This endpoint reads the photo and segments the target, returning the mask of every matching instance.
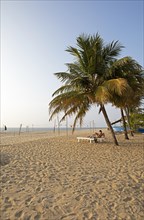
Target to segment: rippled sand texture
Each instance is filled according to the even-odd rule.
[[[117,135],[120,145],[121,146],[115,147],[108,133],[105,143],[89,143],[85,141],[78,143],[75,135],[57,137],[48,137],[48,135],[41,135],[35,134],[35,136],[7,137],[2,137],[1,149],[1,220],[62,220],[139,220],[144,220],[144,210],[143,206],[144,194],[143,174],[144,164],[144,134],[136,135],[128,141],[124,140],[124,135]]]

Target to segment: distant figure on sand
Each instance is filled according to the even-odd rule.
[[[5,124],[4,127],[4,131],[7,131],[7,128]]]

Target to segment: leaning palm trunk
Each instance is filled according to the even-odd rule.
[[[121,108],[120,107],[121,113],[123,124],[124,129],[125,139],[129,140],[128,134],[127,131],[125,119],[123,109]]]
[[[117,145],[119,145],[114,132],[110,122],[106,111],[104,105],[101,104],[101,111],[102,111],[107,124],[107,125],[111,132],[112,136],[114,140],[115,145],[119,146]]]
[[[134,134],[131,127],[130,120],[129,109],[127,108],[124,109],[127,119],[129,128],[130,128],[130,132],[131,136],[134,136]]]

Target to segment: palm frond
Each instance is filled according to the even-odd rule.
[[[72,79],[72,75],[68,72],[58,72],[53,74],[58,78],[58,80],[59,78],[61,82],[64,82],[68,80]]]
[[[109,92],[122,96],[126,91],[129,87],[127,80],[123,78],[119,78],[117,79],[112,79],[107,81],[103,83],[103,87],[104,86],[107,88]]]
[[[69,92],[73,90],[74,89],[70,86],[72,85],[66,85],[62,86],[53,93],[52,96],[53,96],[64,93],[65,92]]]
[[[110,94],[108,90],[105,86],[101,85],[102,86],[98,86],[96,91],[95,92],[95,101],[100,104],[100,103],[105,104],[108,102],[109,102],[110,96]]]

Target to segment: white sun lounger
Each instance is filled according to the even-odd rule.
[[[87,140],[91,142],[89,143],[96,142],[102,142],[106,139],[102,137],[103,138],[99,138],[87,137],[77,137],[78,142],[80,142],[80,140]]]
[[[78,142],[80,142],[80,140],[86,140],[90,141],[90,143],[94,142],[96,140],[92,137],[77,137]]]

